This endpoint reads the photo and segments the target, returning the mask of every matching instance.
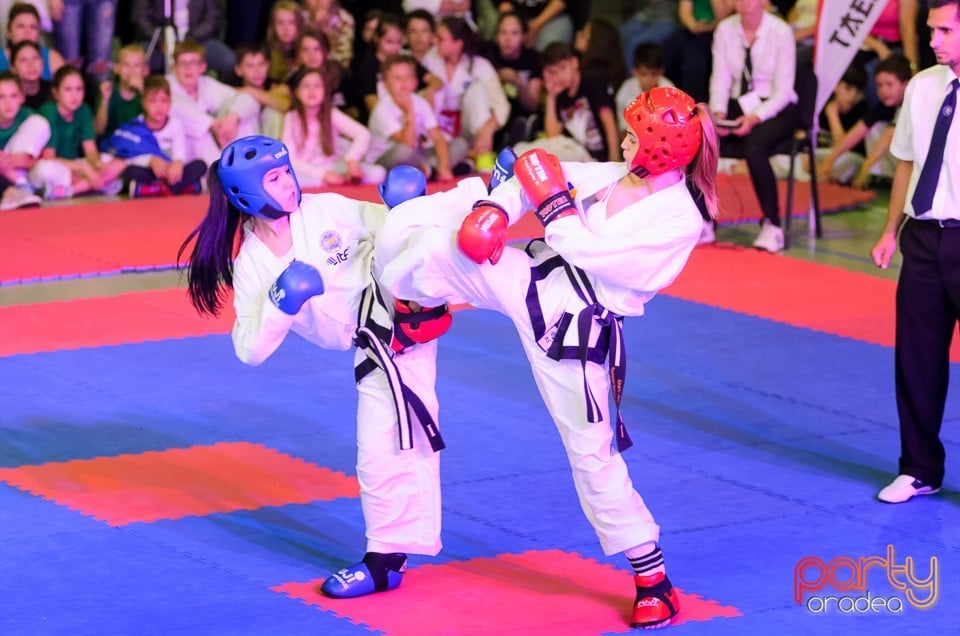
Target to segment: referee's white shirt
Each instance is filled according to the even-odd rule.
[[[917,74],[908,84],[892,141],[890,151],[897,159],[914,162],[903,211],[915,219],[918,213],[913,209],[912,200],[917,183],[927,157],[935,123],[943,101],[957,75],[947,65],[936,65]],[[960,127],[955,108],[954,121],[949,130],[944,151],[944,159],[930,212],[924,215],[923,219],[960,219]],[[958,94],[958,106],[960,106],[960,94]]]

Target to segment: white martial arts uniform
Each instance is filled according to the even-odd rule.
[[[448,138],[463,137],[472,142],[480,128],[493,116],[499,128],[506,124],[510,111],[510,106],[496,70],[488,60],[480,56],[463,55],[452,73],[448,74],[444,60],[433,48],[422,60],[423,66],[431,73],[444,81],[444,86],[434,94],[435,111],[441,128]]]
[[[182,123],[187,139],[187,160],[201,159],[208,166],[220,157],[221,150],[210,131],[210,127],[213,121],[230,113],[237,114],[239,121],[236,138],[258,134],[260,106],[252,97],[211,77],[204,75],[198,79],[197,96],[195,100],[183,87],[176,78],[175,74],[171,73],[166,75],[171,87],[172,104],[171,113]]]
[[[232,336],[237,355],[244,363],[258,365],[274,352],[290,330],[324,349],[345,350],[352,348],[364,291],[373,284],[372,261],[374,236],[386,216],[385,206],[357,201],[334,194],[304,194],[300,208],[289,215],[294,248],[283,259],[276,256],[252,232],[249,222],[244,228],[244,238],[234,269],[235,306],[237,317]],[[385,553],[398,552],[434,555],[440,551],[440,517],[439,454],[433,451],[420,425],[412,426],[413,448],[401,449],[395,402],[385,372],[377,368],[358,381],[358,451],[357,470],[369,551]],[[321,274],[326,291],[309,299],[295,317],[282,312],[270,301],[267,291],[293,258],[314,266]],[[415,346],[393,359],[405,385],[420,397],[435,422],[439,410],[435,392],[436,341]],[[358,348],[355,359],[358,365],[369,359],[366,352]],[[391,315],[394,301],[386,299]]]
[[[545,242],[533,242],[530,252],[508,246],[498,264],[477,265],[462,254],[455,244],[456,231],[476,200],[491,199],[503,205],[514,223],[530,207],[513,178],[488,195],[480,178],[462,180],[454,190],[412,200],[393,208],[378,236],[375,257],[378,278],[390,292],[431,307],[441,302],[464,303],[501,312],[514,321],[538,386],[566,448],[581,505],[595,529],[606,554],[613,554],[658,539],[660,529],[632,484],[623,459],[612,447],[613,435],[608,398],[611,383],[601,359],[582,366],[578,359],[550,359],[544,351],[551,343],[552,327],[568,313],[574,317],[562,338],[563,346],[577,347],[577,315],[588,305],[577,293],[562,266],[555,268],[535,285],[540,303],[527,304],[533,269],[558,256],[583,270],[601,306],[620,316],[642,316],[645,303],[678,276],[699,237],[703,220],[683,180],[643,199],[607,219],[606,200],[611,186],[627,173],[623,163],[565,163],[563,169],[577,191],[578,214],[556,220],[546,228]],[[591,424],[584,389],[584,374],[603,418]],[[610,336],[611,326],[602,337],[600,322],[594,318],[590,324],[590,346]],[[547,328],[542,349],[533,322],[537,313]]]

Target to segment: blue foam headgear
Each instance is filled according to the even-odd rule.
[[[278,167],[289,167],[296,187],[298,205],[301,200],[301,190],[291,163],[288,149],[281,141],[265,136],[255,135],[241,138],[231,143],[223,150],[218,163],[217,174],[229,203],[244,213],[269,219],[278,219],[288,213],[263,189],[263,177],[268,171]]]

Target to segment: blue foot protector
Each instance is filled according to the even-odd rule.
[[[367,553],[361,562],[347,568],[342,569],[328,577],[322,585],[320,591],[327,596],[335,598],[354,598],[393,589],[399,586],[406,568],[406,555],[401,553],[382,554],[378,553]]]

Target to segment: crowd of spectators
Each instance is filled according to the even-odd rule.
[[[795,73],[811,61],[816,0],[637,0],[621,3],[624,16],[618,27],[603,19],[590,19],[590,3],[553,0],[389,0],[382,2],[351,0],[22,0],[0,3],[4,44],[0,55],[0,168],[1,210],[89,192],[143,196],[200,191],[206,170],[224,145],[241,135],[263,133],[285,141],[305,184],[379,183],[388,168],[402,163],[417,166],[432,179],[443,180],[490,167],[496,150],[510,144],[519,152],[534,146],[547,148],[564,160],[619,160],[624,106],[649,87],[675,85],[709,105],[723,126],[723,154],[745,159],[765,217],[756,247],[778,252],[782,239],[771,153],[797,127]],[[823,178],[865,187],[890,174],[886,153],[906,81],[930,61],[920,33],[925,9],[917,0],[888,0],[877,24],[820,117],[819,165],[799,167]]]

